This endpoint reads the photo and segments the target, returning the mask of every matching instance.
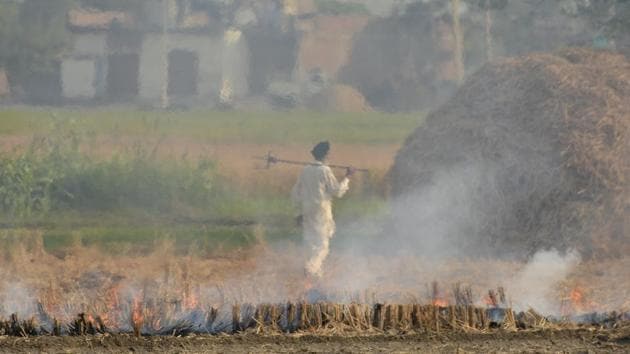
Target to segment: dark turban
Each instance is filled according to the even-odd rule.
[[[330,149],[330,144],[328,141],[324,141],[319,143],[312,149],[311,153],[314,157],[317,160],[321,160],[326,157]]]

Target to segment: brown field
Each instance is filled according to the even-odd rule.
[[[214,257],[195,256],[193,243],[188,254],[176,253],[173,242],[159,241],[150,252],[120,255],[105,254],[98,249],[76,245],[61,253],[49,253],[43,249],[41,233],[29,231],[2,231],[3,253],[1,267],[0,297],[5,305],[0,314],[6,317],[16,311],[27,317],[35,311],[35,303],[40,303],[60,321],[70,321],[80,312],[99,314],[110,312],[112,296],[140,296],[144,299],[179,299],[204,308],[230,306],[236,303],[282,303],[286,301],[298,301],[305,296],[302,269],[302,253],[297,245],[290,243],[281,248],[268,246],[262,241],[256,246]],[[523,285],[521,272],[528,265],[519,262],[491,260],[448,260],[438,261],[409,256],[362,256],[351,251],[333,250],[322,279],[315,287],[330,300],[345,302],[374,303],[428,303],[438,296],[446,303],[452,303],[454,284],[471,287],[474,304],[484,305],[490,288],[505,287],[509,305],[519,311],[532,307],[558,315],[613,311],[630,311],[630,284],[624,272],[630,267],[630,258],[584,262],[570,269],[564,278],[546,282],[528,279]],[[436,281],[440,288],[437,292],[430,287]]]
[[[139,338],[129,335],[98,335],[94,336],[18,338],[0,337],[0,351],[8,353],[45,352],[52,353],[115,353],[124,352],[198,353],[202,352],[241,353],[266,353],[289,352],[328,353],[334,352],[367,353],[407,353],[411,352],[434,353],[625,353],[629,350],[630,332],[628,328],[609,330],[595,330],[591,329],[487,334],[413,335],[402,336],[384,335],[358,336],[317,336],[305,334],[287,335],[257,335],[247,334],[228,336],[210,336],[206,335],[179,337],[143,337]]]
[[[152,333],[151,328],[184,325],[189,321],[198,321],[193,315],[218,309],[228,316],[233,304],[248,304],[302,302],[310,295],[305,291],[302,250],[296,239],[276,244],[265,241],[265,224],[248,225],[257,239],[254,245],[228,251],[217,248],[211,255],[198,253],[196,240],[186,250],[176,249],[174,239],[157,238],[148,248],[139,249],[118,244],[108,251],[82,243],[77,231],[75,243],[61,249],[46,250],[42,230],[8,229],[0,231],[2,254],[0,258],[0,320],[17,313],[21,319],[36,318],[43,313],[63,323],[73,323],[79,314],[101,318],[112,331],[124,333],[77,336],[29,336],[25,337],[0,336],[0,352],[118,352],[122,351],[197,352],[491,352],[626,352],[630,350],[630,331],[622,321],[613,328],[598,326],[574,326],[569,329],[542,326],[536,330],[479,332],[413,333],[400,330],[332,333],[305,330],[283,335],[244,332],[230,335],[193,334],[185,336],[131,336],[137,323],[153,320],[143,332]],[[325,300],[338,303],[439,303],[453,304],[457,285],[470,289],[475,306],[486,307],[490,289],[505,288],[509,306],[520,312],[542,306],[548,315],[571,318],[597,312],[630,312],[630,283],[627,277],[630,257],[578,262],[559,278],[544,279],[544,273],[554,271],[543,264],[533,273],[543,279],[522,279],[528,263],[505,260],[479,259],[427,259],[414,256],[414,250],[395,256],[363,252],[351,243],[333,249],[327,261],[324,278],[313,285]],[[250,143],[224,141],[212,142],[172,135],[162,138],[103,134],[83,143],[82,151],[97,158],[106,158],[139,145],[161,158],[209,158],[216,162],[218,173],[234,187],[256,196],[267,194],[287,196],[300,168],[293,166],[275,166],[268,170],[261,168],[264,162],[252,159],[270,151],[282,158],[308,161],[311,144],[298,142]],[[330,162],[371,169],[370,178],[355,177],[353,191],[375,190],[384,201],[388,194],[386,175],[402,142],[358,142],[338,143],[334,141]],[[0,138],[0,150],[7,151],[27,144],[31,136],[11,135]],[[362,234],[352,235],[353,242],[360,242]],[[386,244],[388,235],[379,235]]]
[[[146,319],[155,314],[152,309],[161,301],[179,303],[183,308],[161,314],[162,324],[177,323],[177,319],[211,308],[229,310],[233,304],[298,301],[304,297],[299,249],[290,246],[281,250],[273,249],[262,243],[256,247],[211,258],[176,254],[168,241],[156,244],[153,251],[147,254],[107,255],[98,250],[76,245],[63,254],[49,254],[41,247],[41,235],[25,231],[18,235],[20,242],[5,243],[0,288],[3,318],[18,312],[23,319],[38,314],[38,303],[47,314],[64,323],[69,323],[80,313],[102,317],[109,328],[130,331],[137,310]],[[105,334],[74,336],[0,337],[0,350],[4,352],[119,352],[123,350],[138,352],[336,352],[576,352],[627,352],[630,348],[630,329],[622,321],[613,328],[587,325],[566,327],[548,324],[526,331],[497,330],[489,331],[466,330],[420,333],[398,330],[356,332],[352,329],[303,330],[290,334],[258,333],[252,329],[233,335],[135,336],[128,334]],[[452,305],[454,283],[471,286],[475,303],[483,307],[487,289],[505,285],[512,306],[523,306],[516,276],[525,265],[521,263],[491,260],[453,260],[443,263],[409,257],[388,258],[375,256],[369,259],[333,251],[324,279],[316,286],[332,299],[342,302],[427,303],[434,301],[430,283],[438,280],[440,287],[439,300]],[[585,262],[573,269],[566,279],[541,294],[559,310],[564,306],[565,315],[577,315],[592,311],[629,310],[628,281],[624,275],[630,259],[605,262]],[[126,312],[120,313],[120,305],[129,302]],[[572,299],[574,291],[580,291],[581,298]],[[3,240],[12,239],[11,235],[3,233]]]

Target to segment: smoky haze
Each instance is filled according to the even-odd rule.
[[[607,29],[607,24],[624,18],[624,5],[615,6],[614,1],[596,2],[569,0],[553,2],[535,0],[517,1],[433,1],[330,1],[326,0],[288,1],[267,0],[257,1],[170,0],[154,1],[85,0],[48,2],[29,0],[2,3],[6,27],[17,29],[4,31],[0,38],[3,48],[0,64],[3,69],[3,98],[6,102],[65,105],[131,105],[141,108],[232,108],[252,110],[293,108],[330,111],[425,111],[434,108],[452,94],[462,80],[489,59],[538,51],[547,51],[569,46],[592,46],[627,51],[627,32]]]
[[[305,161],[313,144],[330,138],[335,160],[370,168],[371,175],[352,177],[350,196],[335,205],[337,231],[318,291],[321,301],[410,303],[437,300],[433,280],[441,285],[440,296],[452,298],[454,283],[473,287],[476,305],[484,305],[486,290],[505,286],[514,309],[535,308],[549,315],[559,315],[563,295],[594,277],[592,295],[607,299],[587,310],[611,310],[624,305],[623,291],[609,297],[607,292],[627,273],[627,263],[589,264],[568,244],[558,247],[551,242],[524,253],[508,246],[490,250],[500,239],[478,239],[490,219],[517,213],[501,199],[508,189],[526,201],[532,189],[549,190],[561,185],[552,156],[541,153],[540,165],[504,149],[501,164],[475,158],[435,162],[429,182],[420,178],[408,180],[404,192],[392,191],[390,169],[400,145],[429,112],[438,112],[483,65],[508,58],[575,47],[630,56],[630,2],[570,0],[293,0],[25,0],[0,2],[0,109],[15,126],[2,133],[2,171],[16,171],[17,178],[5,172],[0,194],[5,218],[0,238],[5,253],[0,273],[0,315],[6,317],[16,312],[36,316],[50,313],[67,322],[86,311],[106,313],[109,327],[130,332],[136,308],[169,308],[169,325],[187,321],[207,330],[202,311],[218,307],[221,320],[212,329],[226,329],[232,304],[295,301],[303,299],[304,252],[288,196],[299,169],[254,169],[250,158],[276,148],[283,157]],[[543,136],[530,135],[507,140],[555,149]],[[501,136],[511,130],[495,124],[473,139]],[[466,97],[477,97],[481,107],[493,100],[482,87]],[[449,149],[467,149],[457,138]],[[518,112],[507,111],[506,120]]]

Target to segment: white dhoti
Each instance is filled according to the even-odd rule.
[[[332,213],[332,197],[342,197],[348,189],[349,181],[346,177],[339,183],[328,166],[319,163],[314,166],[306,166],[293,189],[292,196],[293,200],[301,209],[303,224],[303,234],[307,257],[305,264],[305,271],[312,276],[321,277],[323,263],[329,252],[329,243],[335,232],[335,224]]]
[[[323,208],[303,215],[303,234],[305,247],[309,256],[305,265],[305,269],[310,275],[322,276],[322,265],[329,253],[329,243],[335,231],[335,224],[332,215],[331,204],[327,203],[329,205],[323,205]]]

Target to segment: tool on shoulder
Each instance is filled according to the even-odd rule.
[[[307,162],[290,160],[282,159],[276,157],[272,155],[272,152],[268,152],[266,156],[255,156],[254,159],[261,160],[266,162],[264,169],[268,169],[275,164],[280,163],[285,164],[307,166],[317,166],[317,164],[312,162]],[[351,166],[330,164],[325,164],[331,168],[357,171],[358,172],[369,173],[368,169],[359,168],[355,168]]]

